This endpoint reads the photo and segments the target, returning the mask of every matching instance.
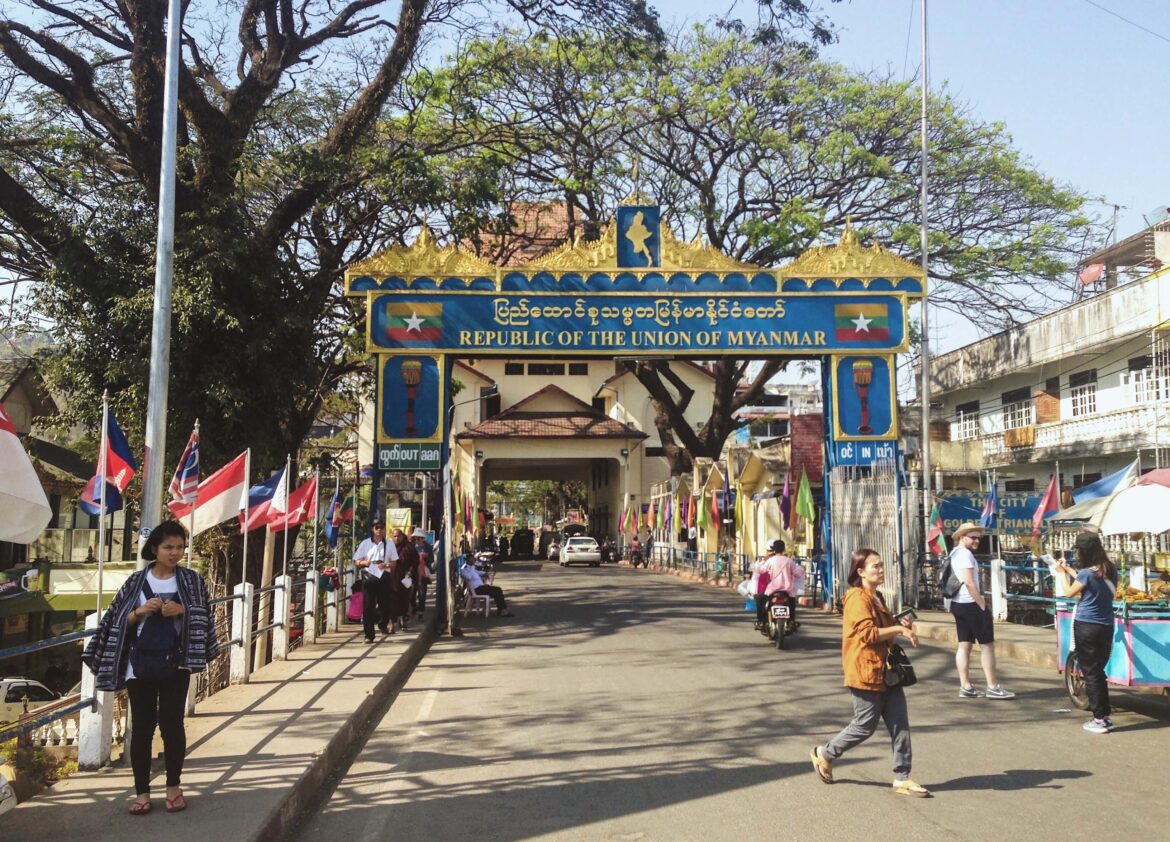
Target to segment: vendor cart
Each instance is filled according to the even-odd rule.
[[[1114,633],[1112,653],[1106,668],[1106,679],[1109,684],[1121,686],[1170,687],[1170,607],[1165,600],[1114,603]],[[1082,710],[1088,710],[1089,702],[1073,648],[1073,601],[1057,600],[1056,624],[1060,669],[1064,672],[1066,689],[1073,705]]]

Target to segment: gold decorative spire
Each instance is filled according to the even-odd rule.
[[[350,279],[363,276],[380,278],[395,276],[404,278],[419,277],[439,278],[452,276],[467,277],[495,277],[498,268],[493,264],[463,251],[453,244],[439,248],[429,227],[424,221],[415,240],[409,247],[393,246],[352,265],[346,271],[347,286]]]
[[[924,278],[921,266],[890,253],[878,243],[868,247],[861,244],[848,217],[839,243],[835,246],[828,246],[818,243],[803,253],[794,261],[776,270],[778,278],[799,278],[812,280],[820,278],[851,278],[864,279],[883,278],[894,280],[905,278]]]

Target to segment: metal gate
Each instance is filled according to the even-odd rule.
[[[898,474],[894,462],[878,462],[870,468],[836,467],[830,471],[830,510],[834,579],[838,598],[844,595],[850,558],[854,550],[865,547],[874,549],[885,562],[886,578],[882,590],[888,606],[896,612],[902,605],[904,580],[902,520],[899,509],[903,491],[899,487]]]

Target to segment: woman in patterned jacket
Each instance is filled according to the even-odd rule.
[[[179,812],[188,806],[179,783],[187,745],[183,720],[191,675],[204,670],[220,651],[211,625],[207,587],[198,572],[180,566],[187,544],[187,532],[179,522],[166,521],[154,529],[144,543],[141,556],[153,564],[132,574],[114,597],[81,658],[95,674],[97,690],[110,691],[127,690],[132,719],[131,758],[137,796],[128,809],[133,816],[150,813],[150,768],[155,726],[162,734],[166,766],[166,811]]]

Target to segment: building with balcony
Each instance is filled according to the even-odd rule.
[[[1102,291],[1031,322],[937,357],[932,363],[932,401],[941,402],[949,441],[935,451],[933,462],[949,476],[947,488],[978,488],[978,472],[995,472],[1001,493],[1042,492],[1052,473],[1058,470],[1061,493],[1086,485],[1139,459],[1142,470],[1170,465],[1170,270],[1150,250],[1161,242],[1153,229],[1091,257],[1090,262],[1108,266],[1107,278],[1117,279],[1119,263],[1145,268],[1146,274],[1126,283],[1107,285]],[[1129,252],[1118,248],[1130,242]]]

